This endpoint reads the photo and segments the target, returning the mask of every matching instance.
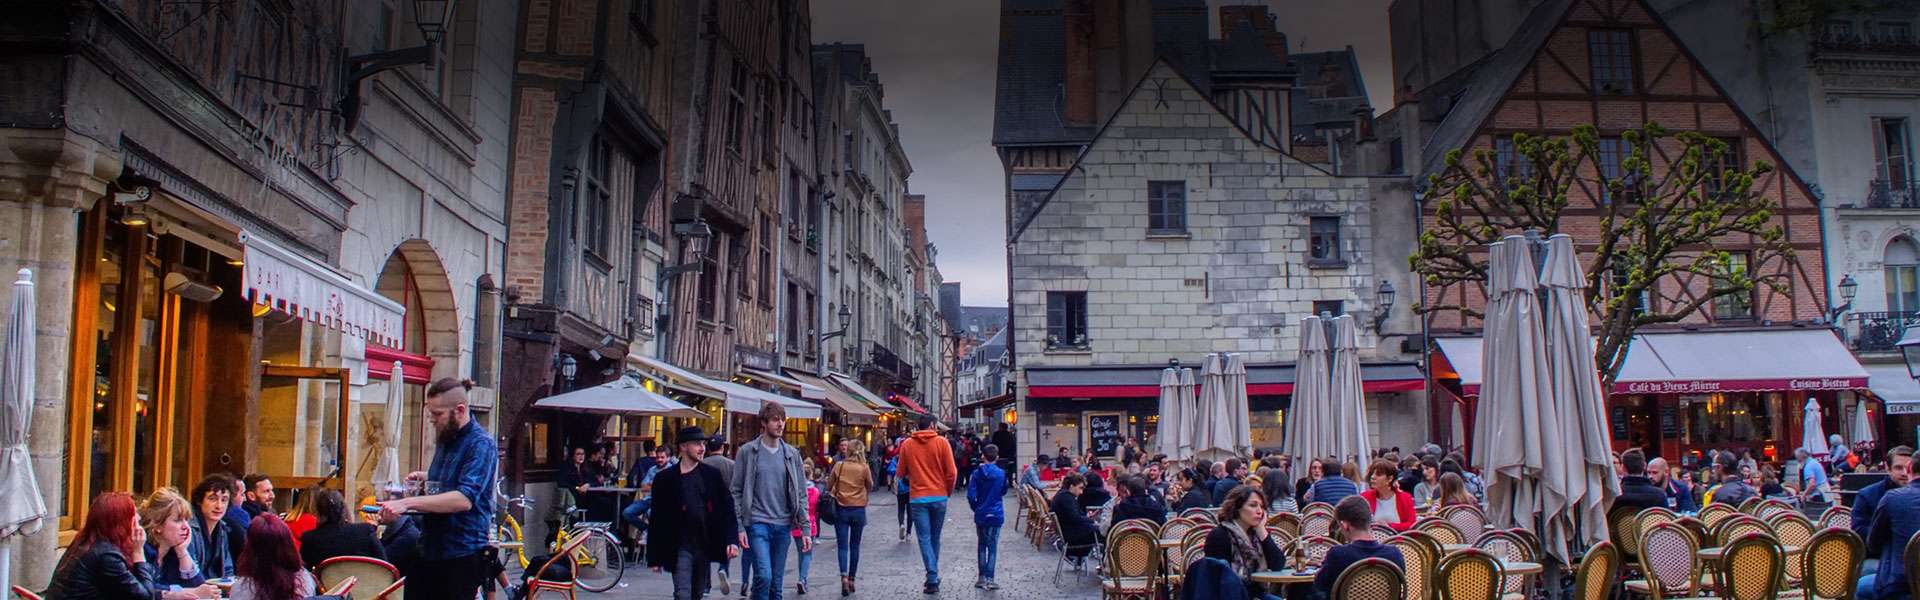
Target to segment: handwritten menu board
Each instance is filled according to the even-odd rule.
[[[1087,416],[1089,443],[1089,449],[1095,456],[1116,456],[1123,445],[1122,439],[1121,424],[1122,415],[1116,414],[1092,414]]]
[[[1661,435],[1663,439],[1677,439],[1680,435],[1680,429],[1675,407],[1664,405],[1659,408]]]

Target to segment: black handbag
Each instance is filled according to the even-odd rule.
[[[839,525],[838,511],[840,506],[832,492],[837,479],[837,471],[841,465],[836,463],[829,471],[827,488],[817,501],[815,509],[819,520],[830,525]]]

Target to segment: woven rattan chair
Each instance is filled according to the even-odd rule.
[[[1775,498],[1769,498],[1761,501],[1755,506],[1751,514],[1764,521],[1769,520],[1773,515],[1788,513],[1798,514],[1798,510],[1785,501]]]
[[[1398,531],[1386,524],[1377,522],[1370,524],[1369,529],[1376,538],[1383,539],[1397,535]]]
[[[1861,539],[1848,528],[1828,528],[1815,532],[1798,555],[1787,557],[1788,565],[1799,563],[1802,576],[1801,589],[1790,593],[1782,593],[1780,597],[1809,600],[1853,600],[1866,556]]]
[[[1638,514],[1629,508],[1614,508],[1607,514],[1609,538],[1625,561],[1638,561],[1640,553],[1640,539],[1642,531]]]
[[[1466,538],[1459,528],[1449,521],[1436,517],[1427,517],[1416,522],[1413,529],[1424,532],[1433,537],[1435,541],[1443,545],[1468,544]]]
[[[1138,518],[1114,522],[1107,531],[1107,537],[1111,538],[1124,531],[1136,529],[1144,530],[1150,535],[1157,536],[1161,525],[1150,520],[1142,518]]]
[[[1431,600],[1433,592],[1434,568],[1440,558],[1429,545],[1418,538],[1407,535],[1401,535],[1386,539],[1383,543],[1399,550],[1403,558],[1404,570],[1402,574],[1405,590],[1405,597],[1409,600]]]
[[[1334,513],[1334,505],[1324,502],[1312,502],[1302,507],[1301,514],[1303,515],[1319,512],[1323,512],[1330,515]]]
[[[1164,539],[1178,539],[1183,538],[1186,533],[1198,524],[1192,520],[1182,517],[1178,517],[1168,520],[1159,530],[1159,536]]]
[[[1331,537],[1334,532],[1335,518],[1331,512],[1311,511],[1302,515],[1300,525],[1300,533],[1303,537],[1308,536]]]
[[[1913,574],[1920,574],[1920,534],[1909,539],[1904,548],[1904,556],[1906,571],[1909,575],[1908,582],[1910,587],[1909,596],[1920,600],[1920,577]]]
[[[1735,538],[1724,546],[1716,574],[1716,587],[1724,600],[1775,600],[1780,590],[1785,561],[1778,541],[1765,533],[1748,533]]]
[[[1733,540],[1751,533],[1760,533],[1772,536],[1772,529],[1764,522],[1757,518],[1747,515],[1737,515],[1723,520],[1713,532],[1714,538],[1714,546],[1726,546]]]
[[[12,594],[20,600],[42,600],[41,596],[21,586],[16,585],[11,587]]]
[[[1737,510],[1724,504],[1708,504],[1700,509],[1697,514],[1697,518],[1705,524],[1709,530],[1717,526],[1720,521],[1727,517],[1738,514]]]
[[[1322,564],[1326,556],[1331,549],[1339,544],[1330,537],[1320,536],[1304,536],[1297,541],[1297,546],[1300,548],[1305,566],[1316,567]]]
[[[1587,550],[1582,559],[1576,572],[1572,600],[1608,600],[1611,596],[1613,582],[1617,579],[1621,569],[1621,558],[1617,549],[1610,541],[1602,541]]]
[[[1288,531],[1290,539],[1298,537],[1301,531],[1301,524],[1300,515],[1286,512],[1279,512],[1269,516],[1265,525],[1270,529],[1278,528]]]
[[[1680,517],[1674,512],[1663,507],[1652,507],[1640,511],[1636,516],[1640,530],[1644,530],[1655,524],[1674,522]]]
[[[1207,508],[1195,507],[1180,512],[1179,517],[1198,521],[1211,522],[1215,522],[1215,516],[1212,510]]]
[[[1710,529],[1704,522],[1696,518],[1682,516],[1674,522],[1687,529],[1690,533],[1694,534],[1695,538],[1698,543],[1705,544],[1711,540]]]
[[[1161,571],[1161,555],[1154,531],[1149,527],[1128,527],[1116,526],[1112,535],[1107,542],[1102,581],[1102,599],[1134,599],[1151,600]]]
[[[358,580],[350,597],[354,600],[375,600],[390,586],[401,579],[398,569],[390,563],[376,558],[360,556],[340,556],[326,559],[314,568],[320,588],[328,588],[350,577]]]
[[[1533,548],[1526,540],[1510,530],[1496,530],[1483,533],[1479,540],[1475,543],[1475,547],[1509,563],[1516,562],[1533,562],[1535,557]],[[1518,597],[1523,598],[1527,595],[1529,577],[1525,575],[1507,575],[1503,581],[1502,589],[1503,597],[1511,598]]]
[[[1333,587],[1333,598],[1341,600],[1403,600],[1409,597],[1401,569],[1389,561],[1378,558],[1367,558],[1352,564],[1337,577]]]
[[[1766,520],[1779,544],[1784,547],[1795,547],[1804,549],[1811,541],[1814,531],[1813,523],[1795,510],[1787,512],[1775,512]],[[1797,588],[1804,578],[1804,562],[1797,560],[1787,560],[1784,566],[1787,588]]]
[[[1642,552],[1639,559],[1645,578],[1630,580],[1625,583],[1625,589],[1629,592],[1654,598],[1685,598],[1697,595],[1700,585],[1700,562],[1697,554],[1699,547],[1693,535],[1677,524],[1667,523],[1658,525],[1640,534],[1640,545]]]
[[[1402,533],[1399,537],[1415,541],[1426,547],[1433,560],[1429,567],[1437,566],[1437,561],[1447,553],[1439,541],[1426,531],[1411,530]]]
[[[1851,524],[1852,512],[1848,506],[1836,504],[1825,510],[1816,522],[1820,529],[1837,527],[1842,528],[1849,528]]]
[[[1737,508],[1738,512],[1745,514],[1752,515],[1759,506],[1763,499],[1757,496],[1748,498],[1740,503]]]
[[[1459,543],[1468,544],[1474,544],[1487,528],[1487,518],[1478,506],[1463,504],[1456,504],[1441,508],[1438,512],[1438,516],[1453,524],[1459,531],[1462,537]]]
[[[1437,600],[1499,600],[1501,596],[1501,582],[1504,577],[1504,569],[1494,556],[1475,549],[1465,549],[1447,555],[1437,563],[1435,586]]]

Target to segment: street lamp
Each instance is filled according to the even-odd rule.
[[[849,331],[852,314],[849,308],[843,304],[837,314],[840,326],[838,330],[821,334],[819,341],[823,343],[828,340],[845,335]]]
[[[411,65],[423,65],[428,69],[434,69],[440,61],[440,44],[451,22],[458,0],[414,0],[415,22],[424,42],[419,46],[350,56],[346,62],[344,76],[345,96],[337,102],[336,111],[344,123],[344,129],[350,131],[355,128],[359,119],[362,101],[360,87],[362,81],[380,72]]]
[[[1382,280],[1376,291],[1376,304],[1377,308],[1374,314],[1374,328],[1377,332],[1388,317],[1395,302],[1396,290],[1389,281]]]
[[[1920,326],[1908,328],[1896,345],[1900,350],[1910,377],[1920,381]]]
[[[577,374],[578,366],[577,360],[569,354],[562,353],[555,360],[556,367],[562,379],[566,383],[566,388],[570,389]]]
[[[1858,283],[1852,278],[1850,274],[1846,274],[1837,286],[1838,290],[1843,301],[1843,305],[1830,309],[1829,321],[1837,321],[1840,315],[1850,309],[1851,305],[1857,294]]]
[[[442,38],[450,21],[455,2],[448,0],[414,0],[413,4],[415,11],[415,22],[428,46],[437,45]]]

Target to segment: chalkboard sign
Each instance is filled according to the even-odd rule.
[[[1666,406],[1661,406],[1659,410],[1661,434],[1663,439],[1677,439],[1680,435],[1680,429],[1677,420],[1676,410],[1672,407]]]
[[[1117,455],[1122,447],[1122,414],[1089,414],[1087,418],[1087,427],[1090,451],[1097,456],[1108,457]]]
[[[1612,439],[1628,439],[1629,424],[1625,406],[1614,406],[1611,407],[1610,426]]]

